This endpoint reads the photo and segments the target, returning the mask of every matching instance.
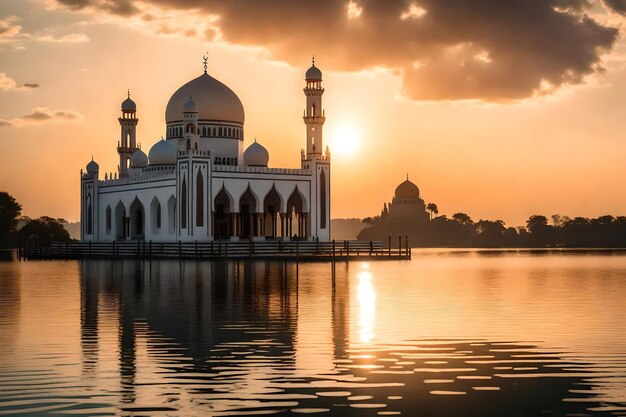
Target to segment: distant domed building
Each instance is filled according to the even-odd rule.
[[[243,151],[245,114],[243,104],[233,90],[208,74],[205,61],[204,73],[180,87],[169,99],[165,112],[165,135],[152,146],[147,155],[138,144],[136,129],[138,123],[136,103],[128,96],[121,104],[120,135],[117,145],[119,163],[116,172],[100,177],[98,164],[92,159],[81,173],[81,239],[85,241],[147,240],[156,241],[195,241],[292,238],[330,240],[330,151],[323,146],[322,128],[326,118],[322,106],[322,72],[313,64],[305,73],[306,109],[303,116],[307,134],[306,148],[301,151],[300,168],[271,168],[269,151],[256,140]]]
[[[421,200],[419,188],[413,183],[409,179],[407,174],[407,179],[397,186],[395,190],[394,196],[388,207],[386,204],[380,217],[388,216],[392,218],[402,218],[408,220],[421,222],[429,220],[429,215],[426,211],[426,207],[423,198]]]
[[[424,200],[421,198],[419,189],[414,183],[410,181],[407,174],[406,180],[399,184],[396,188],[391,203],[385,203],[379,218],[376,219],[371,226],[364,229],[359,233],[358,239],[363,240],[379,240],[386,242],[390,234],[393,237],[392,244],[396,244],[396,237],[399,235],[412,237],[412,243],[416,241],[415,237],[420,234],[428,223],[430,219]]]

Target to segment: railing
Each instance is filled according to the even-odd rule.
[[[135,241],[89,242],[54,242],[48,246],[43,246],[34,241],[21,242],[18,252],[19,258],[38,259],[122,258],[181,258],[204,259],[246,258],[316,260],[334,261],[366,258],[385,259],[411,259],[411,250],[406,239],[404,247],[394,248],[384,248],[381,241],[332,241],[324,242],[291,240],[287,241],[277,240],[260,241],[246,240],[239,241],[185,242],[157,242],[139,240]]]

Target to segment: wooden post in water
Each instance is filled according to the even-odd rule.
[[[401,239],[401,235],[398,235],[398,255],[401,256],[402,252],[402,246]]]
[[[408,257],[409,257],[409,250],[408,235],[406,235],[405,238],[405,256]]]
[[[388,238],[388,255],[391,256],[391,235],[389,235]]]
[[[182,244],[181,240],[179,240],[178,251],[178,256],[180,260],[182,257]]]
[[[346,254],[346,261],[349,262],[350,251],[349,246],[349,241],[347,240],[343,242],[345,242]]]
[[[91,258],[92,251],[91,248],[92,244],[91,246],[92,242],[90,240],[89,243],[89,248],[88,250],[89,258]]]
[[[150,239],[149,244],[149,257],[151,260],[152,256],[152,242]]]

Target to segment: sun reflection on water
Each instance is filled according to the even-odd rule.
[[[368,269],[367,271],[368,264],[362,264],[362,270],[358,273],[357,296],[359,311],[359,318],[358,323],[359,339],[361,343],[369,343],[375,338],[376,294],[372,283],[372,274]]]

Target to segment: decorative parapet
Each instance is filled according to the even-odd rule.
[[[312,171],[309,169],[287,168],[274,168],[262,167],[240,166],[218,165],[213,165],[213,171],[222,172],[249,173],[274,174],[302,175],[311,175]]]
[[[143,168],[140,172],[133,173],[126,177],[117,177],[117,175],[112,174],[106,174],[104,180],[100,180],[98,184],[105,185],[117,185],[137,183],[145,181],[151,181],[157,179],[174,179],[176,175],[176,170],[175,166],[165,165],[163,166],[155,166]]]

